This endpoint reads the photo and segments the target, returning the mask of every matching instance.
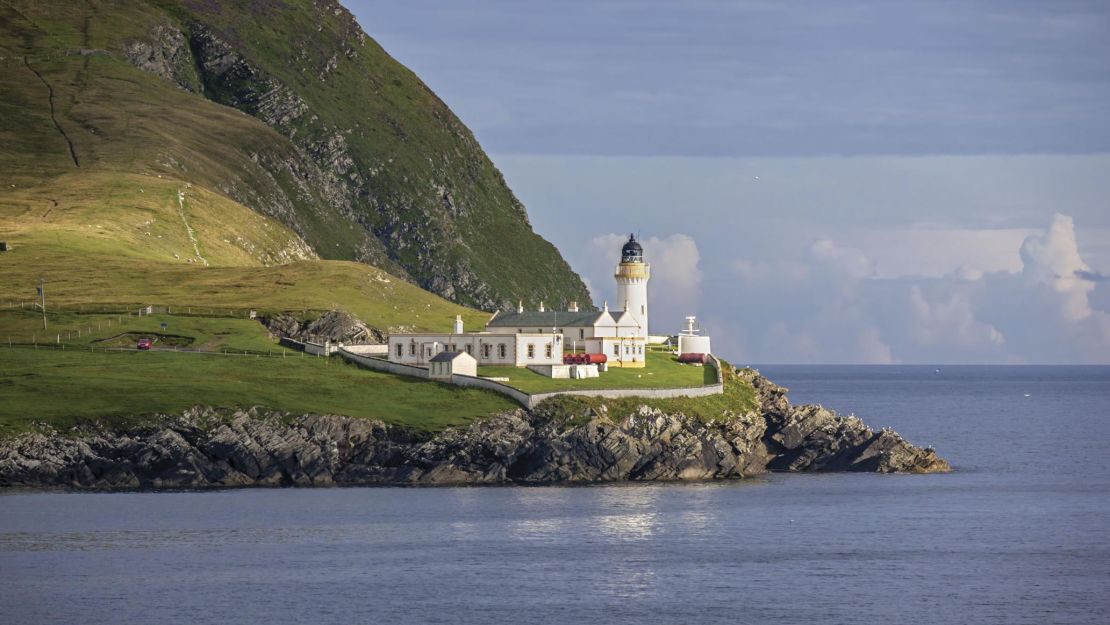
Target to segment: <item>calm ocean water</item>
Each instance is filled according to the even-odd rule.
[[[762,372],[792,389],[791,400],[816,402],[861,416],[874,427],[891,426],[916,443],[933,445],[957,468],[954,474],[929,476],[783,475],[734,483],[578,487],[368,488],[140,494],[0,494],[0,623],[724,623],[1110,623],[1110,367],[765,367]]]

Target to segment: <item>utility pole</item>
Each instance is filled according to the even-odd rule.
[[[38,293],[41,299],[41,304],[43,325],[43,329],[46,330],[47,328],[47,323],[45,303],[44,284],[44,279],[40,277],[38,289]]]

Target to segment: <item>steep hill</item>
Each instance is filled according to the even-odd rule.
[[[330,0],[178,1],[17,1],[0,4],[0,239],[45,246],[50,236],[59,255],[69,250],[151,260],[195,269],[205,265],[264,266],[311,258],[358,261],[376,266],[455,302],[489,310],[524,301],[589,301],[584,285],[552,246],[531,230],[525,211],[468,130],[424,84],[371,40],[342,6]],[[119,218],[115,210],[124,202],[135,215],[174,206],[177,191],[187,188],[194,205],[210,205],[207,241],[174,247],[156,244],[158,233]],[[281,230],[263,228],[235,206],[246,207]],[[182,209],[183,232],[192,226]]]

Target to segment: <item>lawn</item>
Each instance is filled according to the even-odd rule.
[[[666,399],[652,399],[639,397],[608,399],[563,395],[546,400],[537,407],[538,412],[561,420],[568,425],[581,424],[600,413],[613,422],[618,422],[625,417],[636,413],[643,405],[672,414],[679,413],[705,421],[718,420],[733,415],[756,412],[759,406],[755,390],[749,383],[735,374],[730,365],[722,361],[724,393],[702,397],[682,397]]]
[[[91,352],[3,347],[0,353],[0,436],[24,431],[36,420],[62,428],[94,419],[112,425],[134,424],[154,412],[178,412],[195,404],[231,408],[261,406],[295,413],[326,413],[368,418],[430,430],[463,424],[499,411],[515,408],[516,404],[497,394],[359,369],[340,360],[294,355],[284,358],[160,352]]]
[[[508,384],[529,393],[540,393],[565,390],[606,389],[635,389],[696,387],[716,383],[715,369],[711,366],[700,367],[681,364],[669,353],[648,353],[646,368],[611,368],[597,378],[578,379],[553,379],[524,368],[497,366],[479,367],[479,376],[509,378]]]

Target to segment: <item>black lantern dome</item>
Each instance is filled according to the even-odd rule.
[[[637,263],[643,262],[643,249],[640,243],[636,241],[634,235],[630,234],[629,239],[622,247],[621,260],[622,263],[636,262]]]

